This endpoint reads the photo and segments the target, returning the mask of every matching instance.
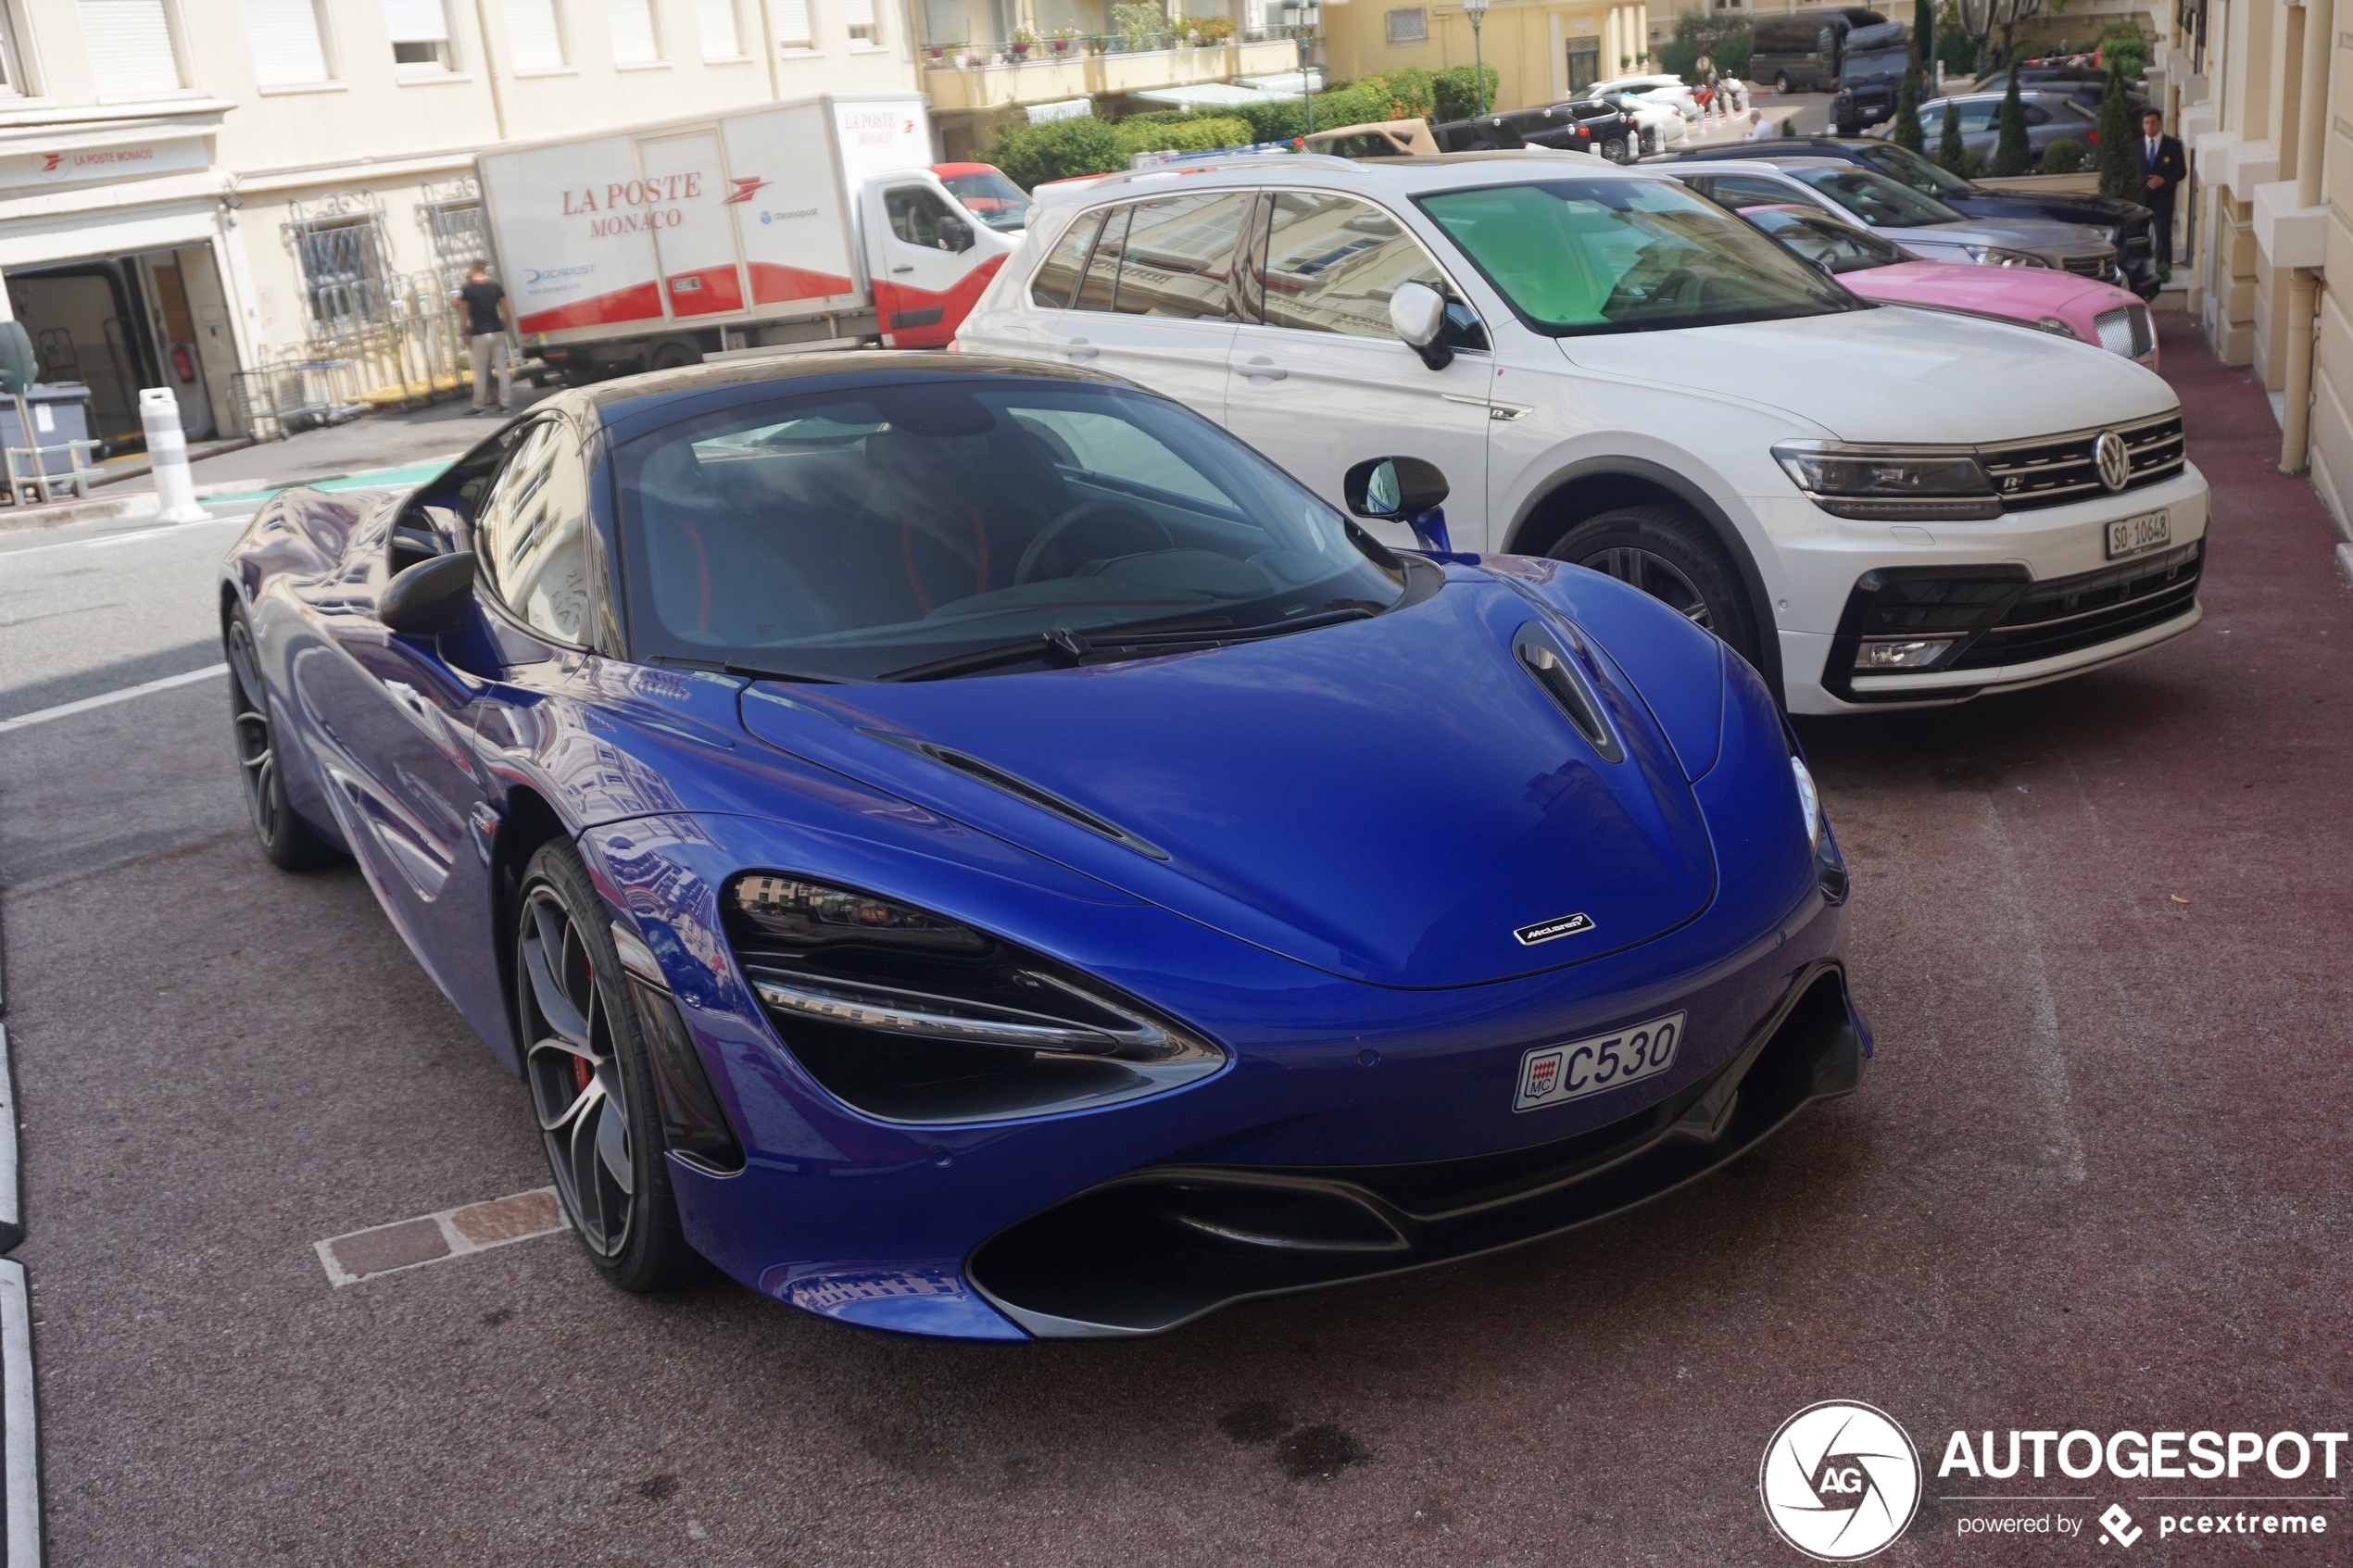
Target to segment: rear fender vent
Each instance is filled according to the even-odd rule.
[[[1539,621],[1525,622],[1514,637],[1514,655],[1520,666],[1548,695],[1606,762],[1616,763],[1624,760],[1624,749],[1608,725],[1582,671],[1579,668],[1557,638]]]
[[[862,730],[862,734],[921,756],[1154,859],[1165,861],[1172,858],[1165,850],[1038,785],[967,754],[914,738],[871,728]]]

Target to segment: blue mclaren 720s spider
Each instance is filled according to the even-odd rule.
[[[1843,971],[1845,871],[1795,742],[1764,684],[1711,635],[1614,578],[1552,560],[1457,555],[1442,546],[1443,475],[1404,452],[1352,473],[1347,517],[1210,420],[1114,379],[1031,364],[872,352],[709,365],[562,393],[409,493],[288,491],[258,512],[224,563],[220,595],[237,751],[261,851],[287,871],[353,858],[422,966],[525,1085],[565,1215],[596,1268],[623,1290],[653,1291],[719,1271],[796,1307],[880,1329],[975,1340],[1152,1335],[1236,1301],[1416,1269],[1554,1235],[1654,1198],[1735,1159],[1813,1101],[1854,1091],[1870,1046]],[[1416,524],[1431,548],[1391,548],[1357,518]]]

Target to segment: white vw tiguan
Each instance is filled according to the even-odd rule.
[[[1358,162],[1305,155],[1113,176],[1038,205],[1024,246],[999,273],[960,331],[962,348],[1106,370],[1191,405],[1342,506],[1344,473],[1365,458],[1408,455],[1436,463],[1452,486],[1441,525],[1416,531],[1428,547],[1553,557],[1612,573],[1649,590],[1739,649],[1801,714],[1949,701],[2061,678],[2135,653],[2196,624],[2208,488],[2185,456],[2178,399],[2163,380],[2116,355],[2020,326],[1866,303],[1680,183],[1581,155],[1516,152]]]

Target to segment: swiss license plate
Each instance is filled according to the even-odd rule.
[[[2170,513],[2161,510],[2109,522],[2107,526],[2106,558],[2112,559],[2136,555],[2170,544]]]
[[[1680,1012],[1603,1035],[1532,1048],[1522,1055],[1514,1106],[1516,1113],[1565,1103],[1661,1074],[1673,1065],[1687,1015]]]

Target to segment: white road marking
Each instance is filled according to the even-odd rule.
[[[2054,1160],[2067,1182],[2081,1183],[2085,1180],[2082,1146],[2072,1121],[2070,1078],[2041,944],[2013,841],[1991,796],[1985,799],[1985,818],[1996,848],[2020,943],[2019,956],[2033,1018],[2026,1043],[2026,1071],[2039,1091],[2049,1118],[2045,1153]]]
[[[0,561],[48,551],[111,546],[173,537],[182,532],[226,523],[245,523],[258,508],[250,510],[213,517],[193,522],[145,527],[92,537],[10,549],[0,547]]]
[[[0,721],[0,734],[122,702],[142,696],[182,686],[226,674],[229,667],[225,662],[59,705]]]
[[[0,1486],[5,1486],[6,1558],[8,1568],[38,1568],[43,1560],[42,1520],[36,1411],[27,1277],[21,1263],[0,1260]]]

